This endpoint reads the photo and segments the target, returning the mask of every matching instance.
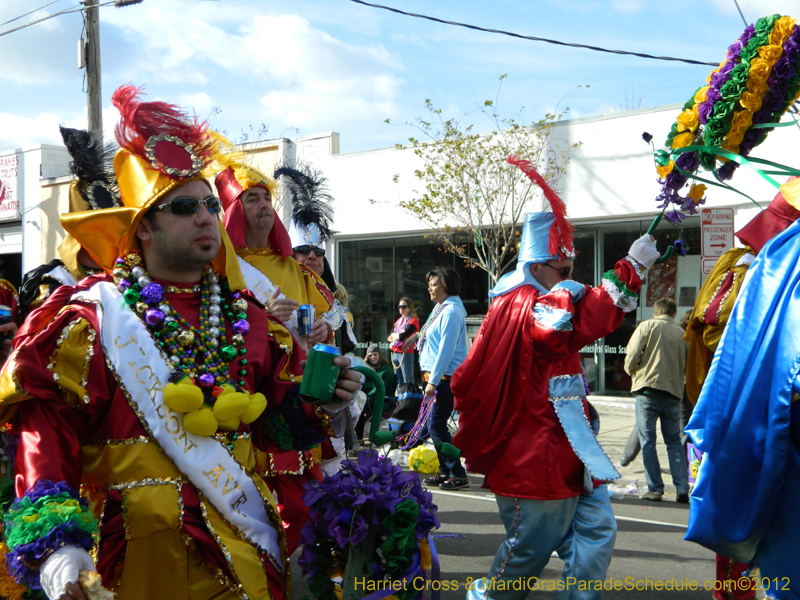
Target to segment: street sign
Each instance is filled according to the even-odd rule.
[[[707,276],[711,272],[718,259],[719,258],[714,258],[706,259],[702,259],[702,274]]]
[[[734,238],[733,209],[726,208],[702,209],[702,248],[703,270],[706,274],[706,259],[714,259],[712,266],[716,259],[734,246]]]

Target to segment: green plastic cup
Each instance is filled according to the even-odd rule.
[[[300,388],[300,398],[307,403],[324,405],[338,401],[335,393],[336,385],[341,368],[334,364],[334,358],[341,355],[339,348],[325,344],[315,344],[309,351]],[[385,393],[385,387],[379,375],[360,358],[350,356],[351,364],[349,368],[365,375],[376,388],[373,415],[381,415],[383,408]],[[373,440],[380,426],[380,418],[373,418],[370,430],[370,439]]]

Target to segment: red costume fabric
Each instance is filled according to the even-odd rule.
[[[577,354],[582,347],[614,331],[622,323],[623,313],[603,286],[594,287],[584,286],[584,294],[573,303],[574,296],[566,289],[557,289],[544,295],[531,285],[523,285],[493,300],[468,357],[454,374],[452,384],[456,410],[460,411],[459,430],[452,442],[467,460],[467,469],[487,475],[483,484],[498,495],[541,500],[556,500],[580,495],[584,490],[584,466],[571,447],[552,405],[548,400],[550,379],[555,376],[581,372]],[[638,292],[641,281],[629,262],[621,259],[615,267],[616,276],[632,292]],[[534,316],[543,311],[560,319],[556,327]],[[585,399],[584,410],[588,413]]]
[[[83,397],[64,390],[64,378],[59,379],[54,372],[59,351],[73,325],[83,319],[93,333],[98,331],[96,312],[92,305],[74,301],[67,303],[74,292],[112,278],[102,275],[86,278],[75,287],[62,286],[29,320],[35,327],[25,329],[15,342],[14,371],[17,388],[33,398],[10,405],[17,410],[2,412],[6,418],[12,416],[12,432],[19,435],[15,467],[17,495],[21,495],[41,478],[56,482],[65,481],[71,486],[104,497],[97,564],[105,586],[111,589],[119,582],[128,542],[135,533],[133,506],[125,506],[122,491],[114,483],[147,477],[159,478],[156,468],[131,459],[130,463],[100,464],[89,459],[95,455],[101,456],[105,447],[123,445],[158,445],[149,436],[120,387],[113,371],[107,367],[100,336],[89,333],[89,347],[82,383],[86,393]],[[261,392],[269,399],[265,414],[278,408],[295,384],[278,376],[287,364],[289,374],[301,374],[300,361],[306,357],[300,349],[290,352],[273,337],[268,319],[274,321],[257,302],[248,297],[250,308],[246,313],[251,330],[245,338],[248,366],[244,379],[249,392]],[[222,572],[235,586],[236,579],[215,536],[207,527],[197,489],[189,482],[180,485],[181,502],[180,529],[202,563],[215,575]],[[291,525],[291,534],[296,539],[307,517],[298,495],[308,474],[285,481],[280,477],[266,479],[271,488],[278,489],[281,502],[291,509],[280,517]],[[195,327],[199,326],[200,292],[167,292],[165,296],[178,314]],[[239,436],[261,450],[273,447],[269,429],[263,426],[263,415],[254,424],[240,426]],[[282,598],[285,590],[283,577],[268,560],[263,560],[273,600]],[[304,405],[303,410],[314,428],[324,435],[324,418],[317,417],[311,408]],[[155,521],[150,530],[169,526]],[[183,284],[161,283],[165,286],[187,287]],[[231,337],[230,321],[224,322]]]
[[[18,297],[17,292],[13,285],[6,280],[0,279],[0,305],[8,306],[11,310],[11,320],[19,326],[21,324],[18,312]]]

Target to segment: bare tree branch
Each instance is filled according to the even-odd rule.
[[[571,150],[580,145],[557,144],[552,137],[555,126],[564,113],[550,114],[530,125],[523,125],[512,117],[501,117],[497,112],[496,101],[486,100],[478,110],[492,121],[495,131],[491,135],[481,136],[472,132],[472,125],[462,126],[462,119],[443,119],[442,112],[426,99],[427,119],[419,117],[409,124],[423,133],[423,139],[409,138],[415,153],[422,161],[422,166],[413,173],[423,188],[415,191],[415,198],[400,201],[400,207],[415,216],[448,251],[462,258],[468,266],[483,269],[497,282],[504,271],[516,261],[519,242],[517,227],[525,213],[539,209],[541,201],[546,204],[539,190],[515,167],[507,163],[508,155],[516,154],[538,165],[549,185],[555,189],[569,161]],[[472,244],[459,244],[454,234],[464,234]]]

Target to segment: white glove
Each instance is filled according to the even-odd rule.
[[[649,269],[660,256],[656,246],[655,238],[649,234],[645,234],[635,241],[630,248],[628,255],[638,262],[645,269]]]
[[[40,582],[45,593],[50,600],[56,600],[66,593],[66,583],[77,583],[79,579],[79,574],[81,570],[97,571],[92,557],[85,550],[76,546],[68,545],[59,549],[49,556],[40,566]]]

